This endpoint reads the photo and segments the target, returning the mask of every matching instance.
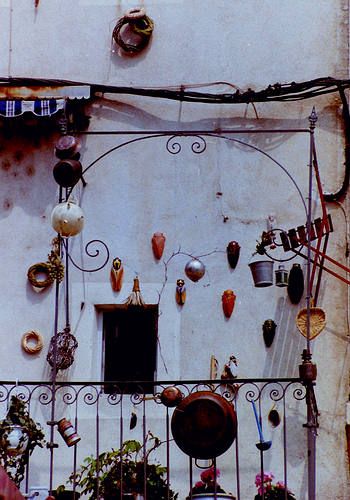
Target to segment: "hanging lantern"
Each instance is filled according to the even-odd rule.
[[[204,276],[205,272],[205,267],[203,263],[200,260],[196,259],[192,259],[186,264],[185,268],[185,272],[188,278],[195,282],[196,282]]]
[[[117,258],[113,258],[112,265],[110,273],[112,288],[115,292],[119,292],[121,290],[124,270],[123,269],[123,265],[121,259]]]
[[[183,279],[178,279],[176,285],[176,302],[180,305],[184,305],[186,298],[186,290],[185,283]]]
[[[303,272],[299,263],[294,263],[289,273],[287,290],[290,301],[294,304],[298,304],[303,296],[304,288],[304,281]]]
[[[68,447],[70,447],[78,443],[81,439],[81,438],[77,433],[75,429],[69,420],[62,418],[58,423],[58,430]]]
[[[263,324],[262,328],[263,332],[263,336],[266,347],[268,348],[272,345],[274,338],[277,325],[276,324],[272,319],[267,319]]]
[[[54,208],[51,214],[51,223],[53,227],[61,236],[66,237],[74,236],[82,231],[84,224],[84,215],[82,209],[77,205],[75,201],[69,200],[69,201],[60,203]]]
[[[278,270],[275,271],[275,282],[276,286],[281,287],[286,287],[288,284],[288,272],[285,268],[283,264],[280,264]]]
[[[78,182],[81,177],[82,173],[82,165],[79,160],[71,159],[65,159],[60,161],[54,166],[53,171],[53,175],[55,180],[60,186],[65,187],[72,187]]]
[[[74,360],[74,353],[78,346],[78,343],[74,335],[70,333],[70,328],[65,326],[64,331],[56,333],[58,335],[52,337],[50,341],[49,350],[46,358],[48,362],[53,369],[55,365],[57,370],[61,370],[69,368],[73,364]],[[56,358],[56,365],[55,362],[55,356]]]
[[[163,233],[159,232],[155,232],[152,238],[152,247],[154,255],[155,258],[159,260],[162,256],[164,249],[165,241],[166,239]]]
[[[233,310],[236,298],[235,294],[232,290],[228,289],[227,291],[226,289],[222,295],[222,305],[224,314],[226,318],[230,318],[231,315]]]
[[[240,253],[240,248],[239,244],[235,241],[231,241],[228,245],[226,251],[227,249],[227,256],[229,264],[232,269],[235,269],[237,265]]]

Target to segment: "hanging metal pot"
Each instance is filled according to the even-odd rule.
[[[226,318],[230,318],[231,314],[232,314],[236,298],[236,296],[232,290],[228,289],[223,292],[222,297],[222,305],[224,314]]]
[[[64,237],[68,237],[73,236],[81,232],[84,226],[84,215],[82,209],[78,206],[74,200],[69,200],[69,201],[60,203],[54,208],[51,214],[51,223],[54,229],[60,234]]]
[[[269,261],[265,260],[266,261],[256,261],[248,264],[250,268],[252,275],[254,281],[255,287],[265,287],[273,285],[273,265],[274,265],[273,261]]]
[[[229,264],[232,269],[235,269],[237,265],[240,253],[240,248],[239,244],[235,241],[231,241],[228,245],[226,251],[227,249],[227,256]]]
[[[53,175],[55,180],[60,186],[65,187],[72,187],[78,182],[81,177],[82,173],[82,164],[78,161],[74,159],[65,159],[60,161],[54,166],[53,171]]]
[[[159,260],[162,256],[164,250],[165,242],[166,239],[164,234],[161,232],[155,232],[152,238],[152,247],[155,258]]]
[[[176,443],[181,450],[189,456],[198,459],[208,459],[217,457],[227,451],[235,439],[237,431],[237,418],[232,404],[223,397],[218,394],[207,391],[199,391],[184,398],[174,411],[171,423],[172,434]]]
[[[200,260],[196,259],[192,259],[186,264],[185,268],[185,272],[188,278],[195,282],[196,282],[204,276],[205,272],[205,267],[203,263]]]

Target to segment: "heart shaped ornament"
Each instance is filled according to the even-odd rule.
[[[318,307],[310,307],[310,331],[309,336],[310,340],[316,337],[322,332],[326,325],[326,317],[325,313],[323,309]],[[300,333],[307,339],[307,308],[303,308],[298,312],[296,319],[296,325]]]

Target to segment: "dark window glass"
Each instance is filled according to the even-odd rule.
[[[140,384],[123,384],[122,381],[155,381],[157,349],[158,305],[149,305],[144,308],[120,308],[103,312],[104,346],[104,381],[116,381],[124,393],[140,392]],[[142,387],[145,393],[153,393],[153,384],[143,384]],[[112,393],[116,390],[115,385],[105,386],[105,392]]]

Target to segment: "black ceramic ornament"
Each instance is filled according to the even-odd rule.
[[[303,296],[304,288],[304,279],[303,272],[299,263],[294,263],[289,273],[287,291],[289,297],[292,304],[298,304]]]
[[[267,319],[263,324],[262,328],[263,330],[263,336],[266,347],[268,348],[272,345],[274,338],[277,325],[276,324],[272,319]]]
[[[237,265],[240,253],[240,248],[239,244],[235,241],[230,241],[227,247],[227,256],[229,264],[232,269],[235,269]]]

